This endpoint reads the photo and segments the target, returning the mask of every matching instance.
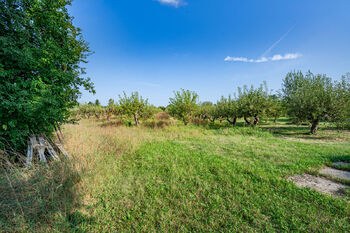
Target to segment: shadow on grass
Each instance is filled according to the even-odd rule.
[[[350,163],[350,155],[335,155],[331,156],[326,156],[325,158],[329,159],[332,162],[346,162]]]
[[[7,162],[0,169],[0,229],[5,232],[36,232],[65,231],[70,231],[76,228],[76,218],[72,218],[73,209],[79,205],[81,199],[76,187],[76,185],[80,180],[80,176],[73,168],[69,161],[51,163],[49,167],[43,166],[33,166],[31,169],[19,168],[12,165]]]

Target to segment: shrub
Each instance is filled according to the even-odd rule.
[[[0,148],[9,147],[18,150],[23,150],[26,145],[27,139],[30,134],[45,134],[49,136],[54,130],[54,124],[61,124],[67,122],[70,114],[69,109],[75,105],[80,94],[80,88],[84,86],[85,90],[94,91],[90,79],[81,77],[85,72],[81,66],[85,61],[90,52],[87,43],[82,39],[81,30],[73,25],[71,17],[66,7],[71,2],[64,0],[48,1],[26,0],[6,1],[0,1],[0,29],[1,33],[0,46],[0,56]]]
[[[164,112],[160,112],[155,114],[155,119],[158,120],[168,120],[170,119],[170,115],[168,113]]]

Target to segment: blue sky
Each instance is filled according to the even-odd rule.
[[[169,97],[173,96],[173,91],[183,88],[198,92],[201,101],[215,101],[221,96],[236,92],[238,86],[251,85],[259,86],[265,79],[270,89],[278,90],[286,73],[293,70],[311,71],[315,73],[324,73],[335,79],[339,79],[341,75],[350,72],[350,0],[295,0],[291,1],[273,0],[142,0],[75,0],[69,10],[74,17],[74,24],[83,29],[84,38],[88,41],[94,54],[89,57],[89,62],[86,66],[88,75],[95,84],[97,94],[94,95],[84,92],[80,101],[86,102],[98,99],[105,105],[110,97],[116,100],[123,91],[129,92],[137,91],[154,105],[167,105]]]

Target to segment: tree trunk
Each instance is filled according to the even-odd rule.
[[[231,121],[228,117],[227,120],[227,121],[233,125],[234,128],[236,126],[237,118],[238,117],[234,117]]]
[[[139,126],[140,125],[138,117],[137,113],[136,115],[135,113],[134,117],[136,125],[137,126]]]
[[[275,117],[274,120],[275,125],[276,124],[278,120],[278,117]]]
[[[253,121],[249,121],[247,117],[245,115],[244,118],[245,121],[249,126],[253,126],[254,124],[254,122]]]
[[[257,116],[255,116],[254,119],[254,125],[258,125],[259,121],[259,117]]]
[[[183,117],[183,119],[182,119],[185,126],[187,126],[187,125],[189,121],[185,118],[187,117]]]
[[[312,134],[316,134],[317,132],[320,120],[318,118],[316,121],[315,119],[312,123],[311,129],[310,133]]]

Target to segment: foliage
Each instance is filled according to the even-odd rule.
[[[332,120],[336,127],[342,129],[350,129],[350,73],[346,73],[348,74],[343,75],[341,80],[342,81],[337,84],[338,86],[339,94],[341,97],[343,106],[340,110],[340,113],[335,116]]]
[[[239,111],[239,115],[243,117],[247,124],[254,126],[258,124],[261,119],[267,114],[267,110],[269,106],[269,92],[266,83],[265,83],[258,88],[244,86],[243,89],[238,88],[238,98],[237,103]]]
[[[82,39],[81,30],[73,25],[72,18],[69,14],[66,6],[72,3],[68,0],[58,0],[54,1],[48,0],[1,0],[0,5],[0,114],[0,148],[9,147],[18,150],[23,149],[30,134],[38,134],[43,133],[48,136],[52,133],[54,124],[61,124],[68,121],[69,109],[75,105],[80,93],[80,87],[83,86],[86,90],[93,91],[93,86],[89,79],[81,76],[85,72],[81,65],[86,59],[90,52],[87,43]]]
[[[174,98],[169,98],[169,103],[168,110],[170,114],[182,120],[185,125],[187,125],[195,112],[198,106],[198,95],[194,92],[187,90],[181,89],[181,91],[174,92]]]
[[[71,112],[71,115],[77,118],[85,118],[89,119],[94,116],[95,118],[100,119],[102,115],[103,115],[110,110],[109,107],[104,107],[100,105],[90,104],[79,104],[79,105],[73,108]]]
[[[237,118],[239,118],[240,114],[240,112],[238,108],[238,104],[236,100],[231,97],[231,95],[230,94],[228,98],[227,98],[223,96],[221,98],[217,103],[217,116],[227,120],[230,123],[234,126],[236,126]]]
[[[285,105],[281,96],[279,95],[270,95],[268,99],[269,103],[268,104],[267,112],[267,116],[275,118],[274,119],[274,123],[276,123],[279,118],[284,114],[285,114]]]
[[[114,106],[115,104],[114,100],[111,98],[110,98],[108,102],[108,106]]]
[[[136,126],[140,126],[140,119],[142,118],[146,118],[150,117],[152,111],[151,111],[149,107],[148,101],[147,99],[143,99],[142,96],[139,96],[138,92],[134,92],[129,96],[124,92],[123,96],[119,95],[119,99],[118,106],[120,107],[121,113],[130,117],[132,116],[134,118]]]
[[[349,91],[349,79],[343,78],[342,83],[333,82],[332,79],[324,75],[319,74],[315,75],[309,71],[304,75],[300,72],[289,72],[283,82],[283,91],[285,99],[289,109],[289,115],[293,117],[298,121],[307,121],[312,124],[311,129],[312,134],[316,133],[321,120],[330,121],[344,117],[344,115],[349,99],[347,99]]]
[[[213,122],[217,119],[217,106],[212,103],[208,101],[201,103],[197,108],[195,115],[200,119],[207,119]]]

